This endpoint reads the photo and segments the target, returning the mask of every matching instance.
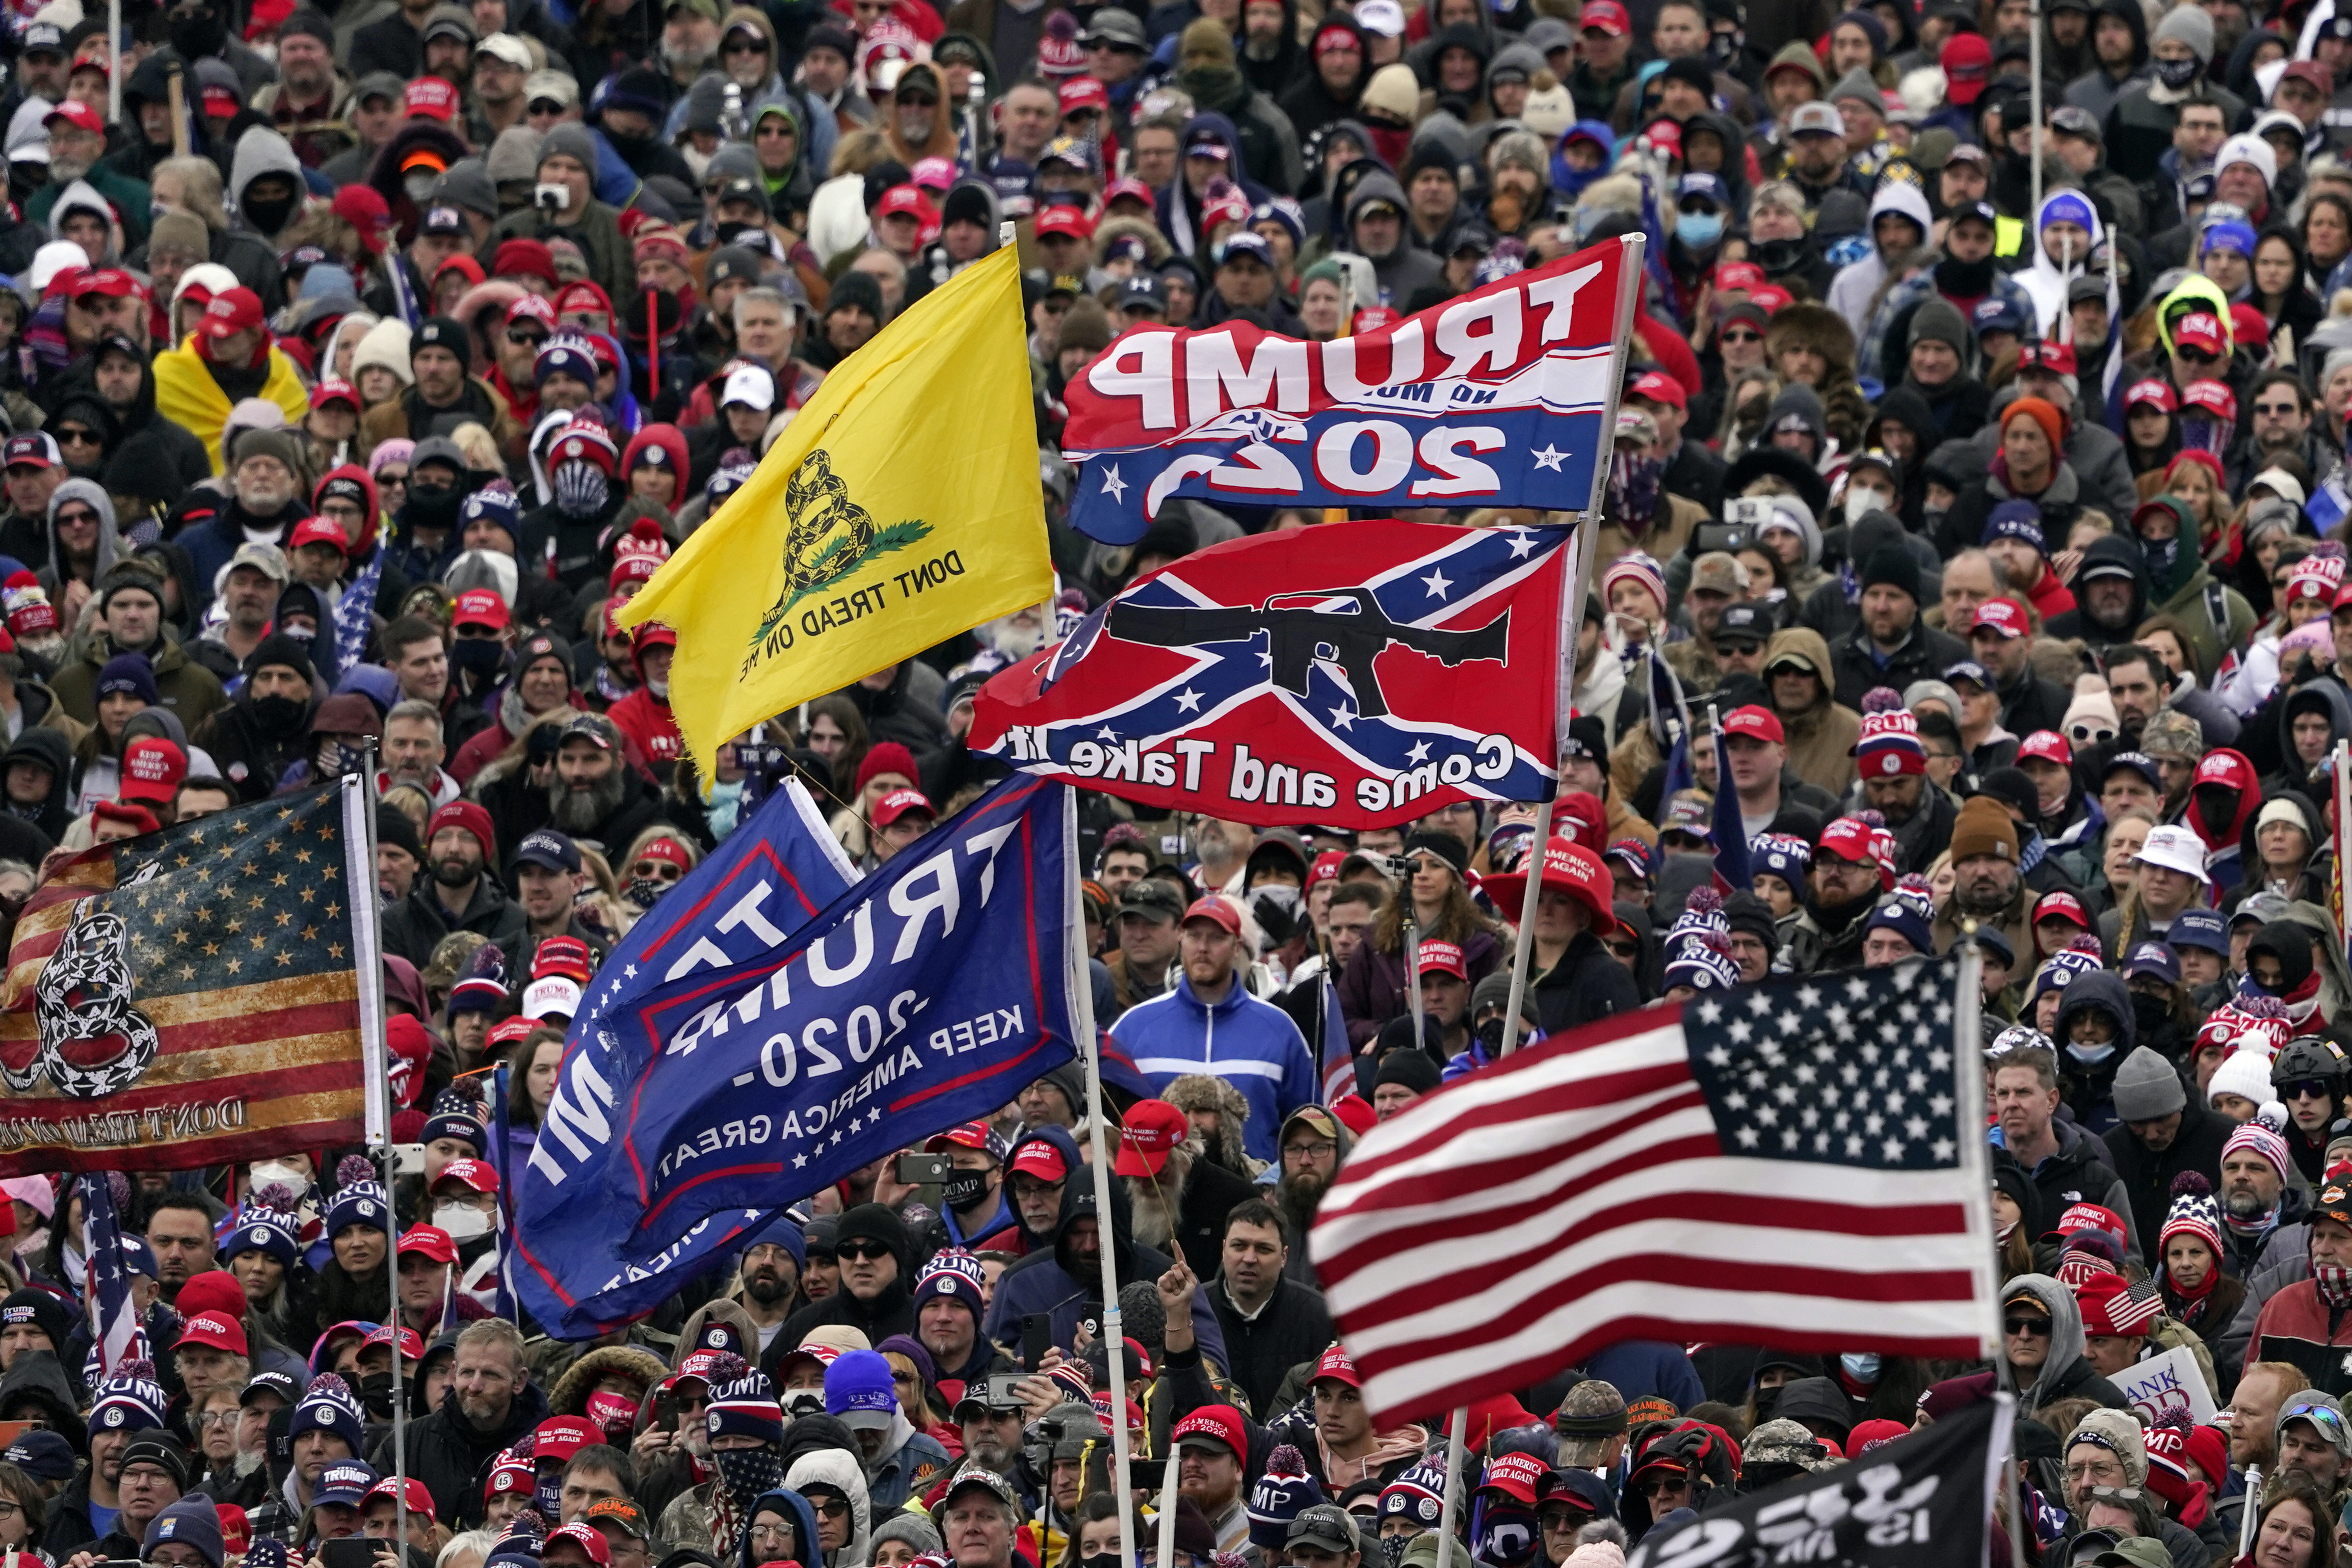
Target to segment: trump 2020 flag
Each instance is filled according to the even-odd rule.
[[[1960,1128],[1958,1071],[1979,1071],[1974,1049],[1955,1058],[1956,961],[1941,960],[1764,983],[1610,1019],[1551,1039],[1438,1089],[1363,1137],[1323,1199],[1309,1240],[1314,1265],[1376,1421],[1460,1405],[1541,1381],[1626,1338],[1770,1343],[1799,1351],[1873,1350],[1924,1357],[1977,1358],[1992,1324],[1992,1256],[1977,1129]]]
[[[646,1312],[728,1255],[730,1242],[764,1226],[779,1205],[762,1207],[704,1223],[678,1245],[641,1262],[623,1260],[593,1205],[576,1201],[582,1186],[593,1185],[609,1157],[615,1087],[632,1068],[621,1056],[614,1020],[661,985],[682,977],[718,973],[770,956],[858,880],[815,805],[797,780],[787,780],[633,926],[597,973],[572,1022],[559,1074],[559,1090],[530,1159],[501,1173],[512,1203],[517,1246],[508,1249],[510,1286],[535,1320],[557,1337],[583,1338]]]
[[[1693,1521],[1647,1533],[1632,1557],[1629,1568],[1722,1568],[1769,1563],[1802,1563],[1816,1568],[1916,1568],[1921,1563],[1975,1564],[1985,1563],[1993,1498],[2010,1447],[2015,1401],[2003,1394],[1829,1467],[1742,1496],[1720,1507],[1708,1507]]]
[[[566,1299],[558,1270],[580,1270],[561,1249],[583,1246],[620,1284],[659,1268],[667,1276],[636,1310],[643,1312],[678,1287],[667,1256],[712,1232],[738,1234],[884,1154],[1003,1105],[1037,1075],[1074,1057],[1069,939],[1076,820],[1073,791],[1016,775],[910,846],[755,961],[667,981],[603,1018],[596,1062],[572,1047],[523,1187],[517,1284],[533,1315],[557,1322],[591,1302]],[[586,1136],[549,1135],[562,1122]]]
[[[1053,590],[1016,253],[1008,246],[964,268],[833,370],[734,496],[690,537],[616,618],[626,628],[656,620],[678,631],[669,701],[689,753],[708,779],[718,745],[793,706],[839,689],[993,618],[1050,599]]]
[[[1306,505],[1380,509],[1496,506],[1580,512],[1595,505],[1612,444],[1601,426],[1614,406],[1623,349],[1641,290],[1641,237],[1610,241],[1497,282],[1371,332],[1313,344],[1232,322],[1193,331],[1144,326],[1126,332],[1068,386],[1064,451],[1082,466],[1068,514],[1073,528],[1108,544],[1132,544],[1143,537],[1171,498],[1257,507]]]
[[[992,677],[978,696],[970,745],[1017,767],[1140,801],[1268,825],[1317,821],[1369,829],[1416,818],[1457,800],[1541,800],[1555,792],[1564,583],[1572,529],[1555,528],[1465,528],[1381,519],[1258,535],[1199,550],[1123,591],[1060,644]]]

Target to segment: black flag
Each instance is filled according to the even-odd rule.
[[[1635,1550],[1628,1568],[1765,1568],[1769,1564],[1804,1563],[1808,1568],[1917,1568],[1920,1563],[1982,1564],[1998,1463],[2008,1452],[2011,1411],[2005,1400],[1979,1404],[1847,1463],[1759,1491],[1668,1531],[1653,1531]]]

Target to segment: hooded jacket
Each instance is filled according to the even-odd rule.
[[[799,1551],[805,1555],[820,1539],[818,1521],[813,1505],[799,1492],[784,1486],[761,1494],[743,1516],[747,1522],[762,1511],[781,1513],[793,1519]],[[748,1528],[739,1552],[737,1568],[762,1568],[763,1559],[755,1557]],[[811,1479],[824,1479],[811,1471]]]
[[[2112,534],[2094,540],[2084,550],[2082,565],[2075,573],[2077,608],[2047,622],[2044,634],[2059,641],[2079,637],[2099,656],[2114,647],[2132,641],[2133,633],[2148,614],[2148,580],[2145,561],[2137,541],[2127,535]],[[2090,573],[2104,563],[2127,568],[2135,587],[2130,609],[2116,626],[2105,625],[2093,619],[2079,591]]]
[[[2096,68],[2066,84],[2064,102],[2087,110],[2097,120],[2104,121],[2126,89],[2147,78],[2149,51],[2146,14],[2134,0],[2101,0],[2093,20],[2094,30],[2099,18],[2113,17],[2122,22],[2131,34],[2133,44],[2129,66],[2120,79],[2104,67]]]
[[[2057,1043],[2061,1086],[2065,1105],[2076,1124],[2088,1133],[2103,1133],[2118,1124],[2113,1102],[2113,1082],[2117,1070],[2137,1045],[2135,1014],[2125,981],[2113,971],[2100,970],[2082,975],[2064,989],[2053,1036]],[[2085,1060],[2068,1038],[2074,1020],[2093,1012],[2106,1014],[2116,1028],[2113,1035],[2097,1060]]]
[[[2199,762],[2188,805],[2180,821],[2196,833],[2206,848],[2207,871],[2216,892],[2230,889],[2240,881],[2240,849],[2263,800],[2263,789],[2252,764],[2239,751],[2224,747],[2208,751]],[[2211,821],[2201,798],[2209,788],[2219,786],[2237,790],[2237,798],[2226,825]]]
[[[100,524],[90,572],[84,580],[95,587],[121,558],[121,543],[115,507],[104,486],[91,479],[77,477],[64,481],[51,497],[45,530],[48,563],[37,575],[54,603],[58,598],[67,570],[58,537],[56,517],[63,502],[79,499],[97,512]]]
[[[1402,225],[1396,247],[1384,255],[1370,256],[1384,304],[1399,310],[1422,289],[1442,286],[1444,275],[1443,261],[1412,243],[1410,222]],[[1346,201],[1346,231],[1352,236],[1354,222],[1362,209],[1375,201],[1387,201],[1402,214],[1409,211],[1402,189],[1391,175],[1376,172],[1359,181]]]
[[[37,808],[26,808],[10,801],[5,810],[38,829],[55,843],[60,841],[73,817],[70,805],[71,742],[61,729],[28,723],[0,759],[0,772],[16,762],[29,762],[47,769],[51,779],[49,795]],[[19,681],[20,703],[26,695],[24,683]]]
[[[2103,1143],[2132,1204],[2129,1215],[2143,1256],[2153,1260],[2160,1257],[2159,1238],[2170,1210],[2172,1179],[2184,1171],[2218,1172],[2223,1147],[2237,1124],[2214,1112],[2184,1086],[2186,1099],[2179,1127],[2169,1145],[2160,1152],[2151,1151],[2121,1123],[2104,1134]],[[2212,1327],[2217,1334],[2231,1314],[2223,1312]]]
[[[1060,1217],[1052,1249],[1030,1254],[1005,1268],[990,1303],[982,1331],[987,1340],[1011,1343],[1018,1335],[1023,1317],[1043,1312],[1051,1318],[1053,1343],[1067,1354],[1076,1326],[1083,1320],[1099,1328],[1102,1276],[1098,1262],[1079,1257],[1071,1247],[1071,1231],[1076,1220],[1097,1218],[1095,1192],[1090,1181],[1076,1178],[1065,1184]],[[1118,1281],[1154,1280],[1172,1267],[1171,1257],[1133,1241],[1127,1192],[1121,1182],[1110,1184],[1111,1215],[1107,1233]],[[1192,1298],[1191,1317],[1198,1347],[1221,1366],[1227,1359],[1221,1326],[1202,1291],[1196,1287]]]
[[[1874,308],[1887,279],[1886,258],[1874,243],[1865,256],[1842,268],[1832,281],[1826,304],[1847,320],[1857,340],[1866,332]],[[1904,216],[1917,224],[1922,246],[1933,229],[1933,218],[1923,189],[1901,181],[1890,181],[1880,186],[1869,207],[1869,231],[1874,239],[1877,219],[1889,212]]]
[[[1789,764],[1801,778],[1841,796],[1854,783],[1857,774],[1852,749],[1861,735],[1861,715],[1835,702],[1831,690],[1832,670],[1828,644],[1819,632],[1804,627],[1791,627],[1774,633],[1767,645],[1762,668],[1768,671],[1783,658],[1793,654],[1811,664],[1819,679],[1819,695],[1812,706],[1800,714],[1779,713],[1784,730]]]
[[[2003,1300],[2027,1294],[2042,1305],[2051,1317],[2052,1328],[2048,1355],[2029,1382],[2021,1384],[2019,1371],[2003,1357],[1994,1362],[1997,1386],[2017,1397],[2021,1410],[2030,1414],[2063,1398],[2087,1397],[2110,1409],[2128,1408],[2117,1388],[2093,1370],[2083,1354],[2085,1343],[2079,1310],[2072,1292],[2056,1280],[2039,1273],[2012,1277],[2003,1288]]]
[[[1304,62],[1296,81],[1281,91],[1276,104],[1289,119],[1296,135],[1304,141],[1326,126],[1351,116],[1374,68],[1362,30],[1349,15],[1332,12],[1315,26],[1314,34],[1335,26],[1353,34],[1361,63],[1353,80],[1343,92],[1334,93],[1324,82],[1311,57]],[[1307,44],[1311,50],[1313,33]]]
[[[872,1502],[858,1459],[840,1448],[827,1448],[805,1453],[792,1462],[785,1477],[788,1489],[803,1494],[811,1485],[826,1485],[844,1494],[850,1503],[852,1530],[849,1541],[840,1548],[824,1552],[824,1568],[866,1568],[872,1527]]]

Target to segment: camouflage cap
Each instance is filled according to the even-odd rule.
[[[1554,1416],[1552,1423],[1559,1437],[1559,1462],[1563,1465],[1599,1465],[1605,1456],[1610,1442],[1626,1432],[1628,1426],[1626,1403],[1616,1386],[1603,1380],[1586,1379],[1571,1386]]]
[[[1741,1448],[1744,1465],[1770,1464],[1793,1465],[1810,1471],[1830,1469],[1838,1462],[1809,1429],[1792,1418],[1779,1418],[1760,1424],[1748,1436]]]
[[[2148,718],[2143,730],[2139,749],[2149,756],[2195,761],[2205,749],[2200,725],[2195,718],[2176,710],[2166,709]]]

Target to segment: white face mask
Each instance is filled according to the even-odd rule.
[[[1843,498],[1844,517],[1849,523],[1857,522],[1873,511],[1893,511],[1895,503],[1891,493],[1866,487],[1850,486]]]
[[[463,1241],[488,1234],[493,1228],[493,1216],[480,1209],[462,1205],[446,1205],[435,1210],[434,1223],[455,1241]]]
[[[308,1176],[297,1167],[277,1163],[257,1163],[250,1168],[250,1190],[257,1191],[274,1185],[283,1186],[290,1193],[299,1196],[306,1192],[310,1184]]]

